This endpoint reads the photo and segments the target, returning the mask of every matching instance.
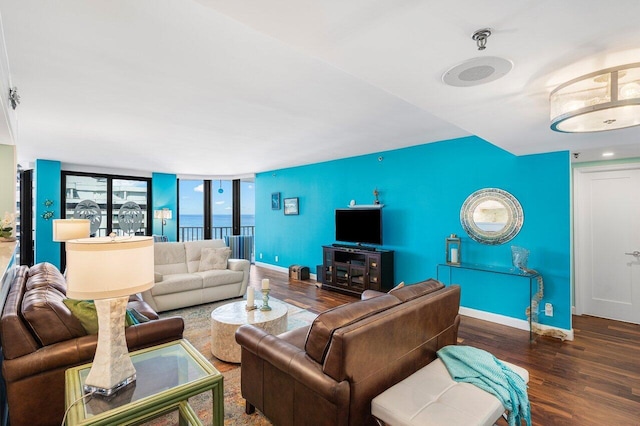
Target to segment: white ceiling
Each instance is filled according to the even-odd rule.
[[[590,134],[563,134],[550,131],[548,95],[559,83],[602,68],[640,61],[640,1],[550,0],[435,1],[405,0],[135,0],[0,0],[0,5],[12,82],[19,90],[22,101],[18,108],[18,157],[23,164],[40,157],[93,166],[197,175],[233,176],[393,149],[474,134],[516,155],[565,150],[582,152],[581,160],[599,159],[603,149],[612,149],[618,157],[640,157],[640,127]],[[482,56],[497,56],[513,61],[513,70],[500,80],[473,87],[450,87],[441,82],[442,73],[460,62]],[[493,32],[484,51],[478,51],[470,34],[488,26]]]

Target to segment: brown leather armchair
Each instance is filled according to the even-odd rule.
[[[402,380],[435,359],[437,350],[446,345],[456,344],[459,321],[460,286],[445,287],[434,279],[395,290],[390,294],[367,294],[368,299],[344,305],[320,314],[310,327],[302,327],[275,337],[252,325],[241,326],[236,333],[236,340],[242,347],[241,389],[247,405],[247,414],[257,408],[276,425],[376,425],[371,414],[371,400],[383,391]]]
[[[94,356],[97,343],[97,335],[88,335],[80,323],[62,302],[66,297],[66,281],[54,265],[43,263],[32,267],[20,266],[10,286],[0,322],[0,334],[3,356],[2,371],[6,387],[10,422],[11,426],[57,425],[61,423],[65,408],[65,369],[90,362]],[[136,296],[132,296],[128,305],[151,320],[127,327],[126,334],[128,348],[132,351],[182,338],[184,323],[180,317],[162,319],[145,303]]]

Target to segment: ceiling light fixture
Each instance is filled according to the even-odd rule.
[[[618,129],[640,125],[640,63],[634,63],[601,70],[577,78],[560,85],[550,93],[550,102],[551,130],[568,133],[594,132]]]
[[[614,155],[614,153],[612,152],[604,152],[603,154],[602,152],[602,157],[610,157]]]

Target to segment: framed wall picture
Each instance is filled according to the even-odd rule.
[[[280,193],[278,192],[271,194],[271,204],[272,210],[279,210],[281,205],[280,202]]]
[[[284,214],[287,215],[298,215],[299,213],[299,201],[297,197],[293,198],[285,198],[284,201]]]

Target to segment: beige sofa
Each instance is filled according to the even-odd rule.
[[[223,240],[199,240],[201,241],[154,243],[156,281],[153,288],[142,293],[143,300],[149,304],[156,312],[161,312],[221,300],[243,296],[246,291],[250,272],[250,261],[242,259],[229,259],[227,263],[227,269],[218,269],[199,271],[202,249],[219,248],[226,248]]]

